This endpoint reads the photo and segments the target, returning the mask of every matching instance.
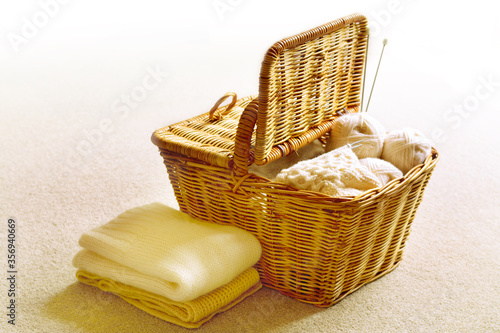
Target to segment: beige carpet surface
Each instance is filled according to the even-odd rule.
[[[437,6],[429,1],[372,2],[359,1],[337,6],[328,1],[295,2],[235,1],[197,1],[193,4],[163,5],[150,0],[135,4],[62,2],[43,27],[41,2],[0,8],[3,21],[0,70],[0,262],[0,307],[0,332],[190,332],[149,315],[113,295],[77,282],[71,260],[79,250],[78,239],[83,232],[103,224],[128,209],[157,201],[178,208],[162,160],[149,138],[155,129],[207,111],[225,91],[235,91],[241,96],[257,93],[260,61],[267,48],[279,39],[353,12],[364,12],[373,21],[367,75],[370,88],[384,36],[389,38],[369,110],[388,130],[406,126],[418,128],[433,140],[441,156],[416,216],[401,265],[391,273],[367,285],[331,308],[323,309],[304,304],[266,288],[200,327],[199,332],[500,332],[500,141],[498,128],[500,123],[500,26],[488,1],[476,1],[473,9],[455,5],[452,16],[447,5]],[[16,297],[8,296],[8,218],[16,221]],[[21,36],[26,20],[40,24],[36,34],[14,47],[10,32]],[[7,307],[14,297],[16,304],[15,326],[8,324]]]

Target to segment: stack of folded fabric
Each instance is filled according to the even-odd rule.
[[[261,288],[258,272],[252,267],[260,258],[262,249],[260,243],[252,234],[233,226],[225,226],[196,220],[181,212],[158,203],[131,209],[104,225],[82,235],[79,242],[83,249],[73,258],[73,264],[78,270],[76,274],[79,281],[116,294],[129,303],[157,317],[184,327],[195,328],[200,326],[218,313],[227,310]]]

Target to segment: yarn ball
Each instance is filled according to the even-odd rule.
[[[377,158],[363,158],[365,159],[360,159],[360,163],[368,168],[371,172],[375,174],[383,185],[384,185],[393,180],[403,177],[403,173],[391,163],[387,161]]]
[[[359,159],[370,157],[375,157],[377,158],[381,156],[386,132],[383,126],[375,119],[365,113],[352,113],[339,117],[337,122],[332,127],[326,146],[326,151],[331,151],[347,144],[352,144],[361,140],[358,147],[352,149]]]
[[[391,163],[399,169],[405,174],[414,167],[424,162],[427,157],[431,154],[431,143],[422,132],[412,128],[405,128],[398,130],[394,130],[388,133],[385,139],[382,155],[382,159]]]

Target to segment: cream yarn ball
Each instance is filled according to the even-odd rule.
[[[431,154],[431,144],[424,134],[418,130],[411,128],[404,128],[399,130],[394,130],[388,133],[385,139],[382,155],[382,159],[391,163],[399,169],[405,174],[415,166],[424,162],[427,157]]]
[[[370,157],[380,157],[382,153],[384,140],[386,133],[384,127],[375,119],[365,113],[352,113],[339,117],[337,122],[332,127],[326,146],[326,151],[331,151],[347,144],[351,144],[356,142],[361,141],[359,147],[352,149],[359,159]]]
[[[360,159],[360,163],[368,168],[371,172],[375,174],[383,185],[385,185],[392,180],[397,179],[403,177],[403,173],[391,163],[387,161],[377,158],[363,158],[365,159]]]

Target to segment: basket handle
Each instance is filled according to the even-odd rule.
[[[247,105],[242,114],[236,131],[234,157],[234,171],[237,176],[242,176],[248,173],[248,166],[256,162],[255,151],[252,146],[252,139],[258,118],[259,106],[259,98],[255,98]],[[295,151],[314,141],[330,131],[336,119],[325,121],[307,132],[279,145],[275,145],[266,159],[266,163],[274,161]],[[346,110],[349,113],[356,111],[356,107],[352,107]]]
[[[251,150],[251,144],[252,136],[257,119],[258,111],[258,99],[256,98],[249,103],[244,110],[240,118],[236,133],[234,156],[234,173],[238,176],[242,176],[248,173],[248,165],[252,163],[253,158]]]
[[[221,119],[223,114],[219,111],[218,110],[219,106],[229,97],[232,97],[232,100],[230,104],[229,104],[224,112],[228,112],[236,103],[237,99],[237,96],[235,92],[228,92],[222,96],[214,105],[209,112],[209,119],[212,121]]]

